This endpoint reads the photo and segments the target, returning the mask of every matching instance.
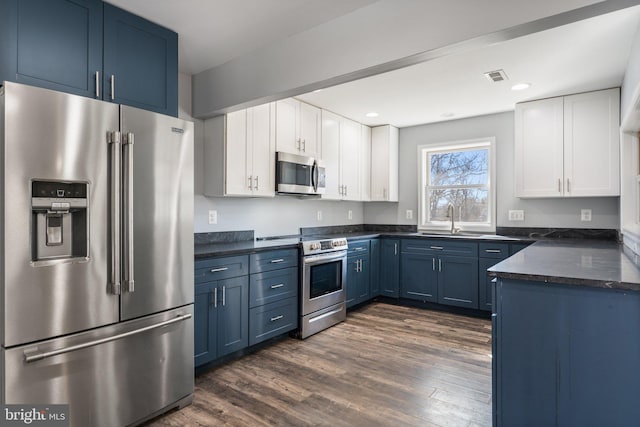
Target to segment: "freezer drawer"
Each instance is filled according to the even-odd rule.
[[[151,316],[58,339],[2,350],[3,374],[2,404],[69,404],[71,426],[123,426],[135,423],[161,410],[189,401],[194,389],[193,342],[193,305],[183,307]],[[71,350],[60,354],[54,353],[65,350]],[[98,342],[102,343],[83,347]]]

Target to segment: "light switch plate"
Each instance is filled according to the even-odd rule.
[[[322,221],[323,215],[322,217],[322,212],[323,211],[319,210],[317,212],[317,221]]]
[[[353,214],[352,210],[348,210],[348,219],[351,220],[353,219]]]
[[[511,221],[524,221],[524,210],[509,210],[508,213],[508,220]]]
[[[407,209],[406,212],[406,219],[413,219],[413,210],[409,209]]]
[[[217,210],[209,210],[208,215],[208,223],[211,224],[217,224],[218,220],[217,214]]]
[[[585,221],[587,222],[592,220],[592,210],[590,209],[581,209],[581,221]]]

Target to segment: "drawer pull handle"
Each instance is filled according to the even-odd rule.
[[[273,322],[281,319],[285,317],[282,315],[278,315],[280,316],[277,316],[270,318],[270,321]]]
[[[443,247],[439,246],[430,246],[430,249],[437,250],[443,250]]]
[[[501,253],[501,250],[497,249],[486,249],[485,252],[488,253]]]
[[[354,251],[364,251],[367,249],[362,247],[358,247],[354,249],[356,250]]]
[[[275,284],[270,286],[271,289],[277,289],[282,287],[285,285],[282,283],[278,284]]]
[[[275,259],[270,261],[272,263],[279,263],[284,262],[284,259]]]
[[[211,269],[210,272],[213,273],[220,272],[228,270],[228,267],[221,267],[223,268],[219,268]]]

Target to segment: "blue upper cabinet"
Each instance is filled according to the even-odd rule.
[[[89,97],[96,97],[96,74],[102,71],[102,33],[103,3],[98,0],[11,0],[6,2],[7,10],[2,12],[3,41],[1,51],[0,80],[8,80]]]
[[[177,33],[98,0],[2,0],[3,9],[0,13],[0,82],[8,80],[88,97],[107,100],[169,115],[177,116],[178,93],[177,84],[178,62]]]
[[[104,99],[144,109],[175,116],[177,115],[177,95],[178,51],[177,45],[178,37],[176,33],[109,4],[104,3],[104,74],[103,85]]]

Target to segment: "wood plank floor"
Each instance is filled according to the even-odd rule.
[[[373,303],[347,315],[347,321],[304,340],[286,339],[241,359],[216,368],[197,377],[193,405],[153,420],[149,426],[462,426],[491,426],[491,324],[489,320],[471,318],[445,313],[378,303]]]

